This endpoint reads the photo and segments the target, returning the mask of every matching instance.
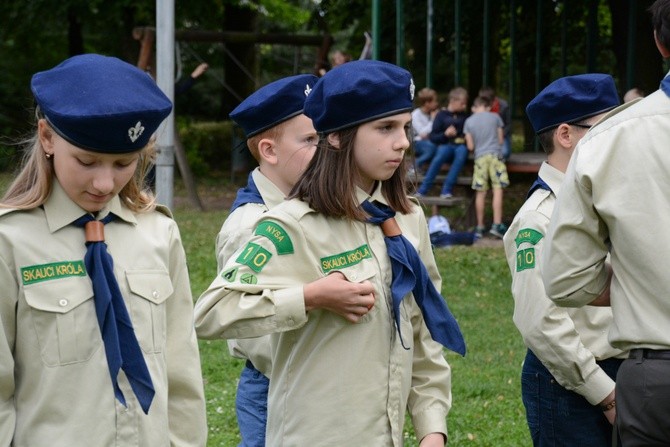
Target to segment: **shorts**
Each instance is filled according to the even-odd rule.
[[[509,186],[509,178],[504,161],[500,160],[496,154],[485,154],[475,159],[474,164],[472,188],[477,191],[487,191],[489,188],[489,183],[492,189],[500,189]]]

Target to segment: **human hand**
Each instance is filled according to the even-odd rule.
[[[304,285],[303,291],[304,293],[305,307],[307,311],[321,308],[339,315],[353,323],[357,322],[372,309],[375,300],[374,295],[374,288],[368,280],[358,283],[351,282],[340,272],[334,272],[325,277]]]
[[[616,418],[616,407],[614,407],[610,409],[603,412],[603,413],[608,421],[611,425],[614,425]]]
[[[615,390],[612,390],[608,396],[599,403],[599,407],[603,410],[603,413],[607,419],[609,423],[613,425],[615,421],[616,417],[616,409]]]
[[[197,78],[201,75],[206,71],[208,70],[209,66],[208,64],[203,62],[204,63],[199,64],[194,70],[191,75],[192,78]]]
[[[418,447],[444,447],[446,441],[445,436],[441,433],[430,433],[423,438],[420,443]]]
[[[453,137],[457,135],[457,131],[454,125],[450,125],[445,131],[445,136],[449,137]]]

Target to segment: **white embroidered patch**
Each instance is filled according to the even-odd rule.
[[[415,89],[415,85],[412,78],[410,80],[410,85],[409,89],[410,95],[410,99],[412,100],[414,99]]]
[[[312,90],[309,85],[310,84],[306,84],[306,87],[304,91],[305,96],[308,96],[311,92]]]
[[[142,126],[140,121],[138,121],[135,126],[128,129],[128,135],[131,141],[134,142],[141,136],[144,131],[145,128]]]

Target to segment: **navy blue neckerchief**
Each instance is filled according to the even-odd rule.
[[[111,213],[99,222],[92,215],[87,214],[72,222],[76,226],[85,228],[87,239],[86,243],[87,249],[84,260],[86,270],[92,281],[95,307],[115,396],[127,408],[126,400],[118,384],[119,370],[123,370],[136,396],[143,411],[147,415],[155,393],[150,374],[137,339],[121,292],[113,271],[113,260],[104,241],[104,225],[116,217]]]
[[[532,195],[535,190],[539,189],[543,189],[548,191],[553,192],[549,185],[540,177],[538,175],[538,177],[535,181],[531,186],[527,194],[526,199],[527,199]]]
[[[666,96],[670,97],[670,76],[666,76],[662,81],[661,83],[661,87],[662,91],[666,94]]]
[[[362,205],[363,209],[370,215],[368,222],[382,226],[387,251],[391,261],[392,271],[392,281],[391,290],[394,316],[401,343],[405,349],[409,349],[404,344],[400,330],[400,311],[399,307],[402,300],[408,293],[412,292],[415,300],[422,312],[424,320],[433,339],[449,349],[464,356],[466,351],[465,341],[455,318],[448,308],[445,300],[436,289],[431,280],[425,266],[414,247],[398,230],[398,234],[388,234],[384,224],[389,220],[396,227],[394,210],[384,204],[377,202],[371,203],[366,200]]]
[[[252,173],[250,173],[248,177],[248,181],[246,187],[238,189],[236,197],[231,207],[230,212],[232,212],[239,207],[248,203],[252,203],[263,204],[265,203],[253,179]]]

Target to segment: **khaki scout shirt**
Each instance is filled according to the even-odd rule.
[[[605,258],[611,245],[611,263],[614,274],[610,291],[614,321],[608,337],[611,344],[622,349],[644,348],[670,349],[670,276],[668,272],[670,239],[670,99],[660,90],[643,99],[617,108],[587,134],[575,149],[547,236],[547,249],[543,258],[544,281],[548,296],[561,306],[582,306],[592,301],[605,289],[608,275],[605,265]]]
[[[217,236],[216,246],[218,272],[221,272],[227,260],[251,238],[258,219],[269,209],[284,201],[284,195],[257,167],[252,173],[253,179],[265,203],[263,204],[249,203],[239,207],[228,216]],[[269,336],[247,339],[232,339],[227,341],[231,355],[240,358],[249,359],[257,370],[262,372],[266,377],[270,377],[271,363],[271,356]]]
[[[514,321],[523,338],[526,345],[542,362],[562,387],[582,395],[593,405],[600,403],[614,388],[614,381],[597,365],[595,361],[623,355],[621,351],[610,346],[607,340],[607,332],[612,320],[611,308],[589,306],[581,309],[565,309],[557,307],[546,295],[541,276],[542,269],[539,260],[544,249],[546,232],[564,174],[544,161],[538,175],[548,184],[552,191],[541,189],[535,191],[519,210],[504,238],[505,252],[512,276],[512,292],[515,302]]]
[[[229,262],[196,304],[196,329],[201,338],[252,337],[270,333],[273,355],[270,382],[267,446],[298,446],[319,445],[402,446],[404,415],[408,407],[418,439],[431,432],[446,433],[446,417],[451,405],[451,373],[441,346],[431,338],[420,311],[411,294],[405,297],[400,307],[401,330],[408,350],[402,348],[393,319],[390,289],[392,271],[381,230],[378,226],[347,219],[329,218],[312,210],[303,202],[293,199],[270,209],[255,231],[255,235]],[[353,282],[368,280],[374,285],[376,302],[371,311],[355,324],[325,310],[304,311],[303,285],[338,270]],[[438,291],[442,283],[432,254],[425,217],[417,205],[411,214],[396,216],[403,233],[418,250]],[[377,190],[371,199],[386,202]],[[359,189],[358,198],[361,202],[369,196]]]
[[[84,230],[70,224],[86,213],[69,199],[55,180],[52,192],[44,206],[29,210],[0,210],[0,445],[19,447],[64,446],[72,447],[111,446],[205,446],[207,433],[202,378],[192,316],[192,300],[184,253],[177,226],[173,220],[158,212],[136,214],[124,207],[117,196],[100,213],[100,217],[112,212],[119,217],[105,226],[105,239],[114,261],[114,270],[156,391],[148,416],[143,413],[123,373],[119,372],[119,384],[128,403],[128,409],[115,399],[93,300],[92,281],[86,273],[83,260],[86,251]]]

